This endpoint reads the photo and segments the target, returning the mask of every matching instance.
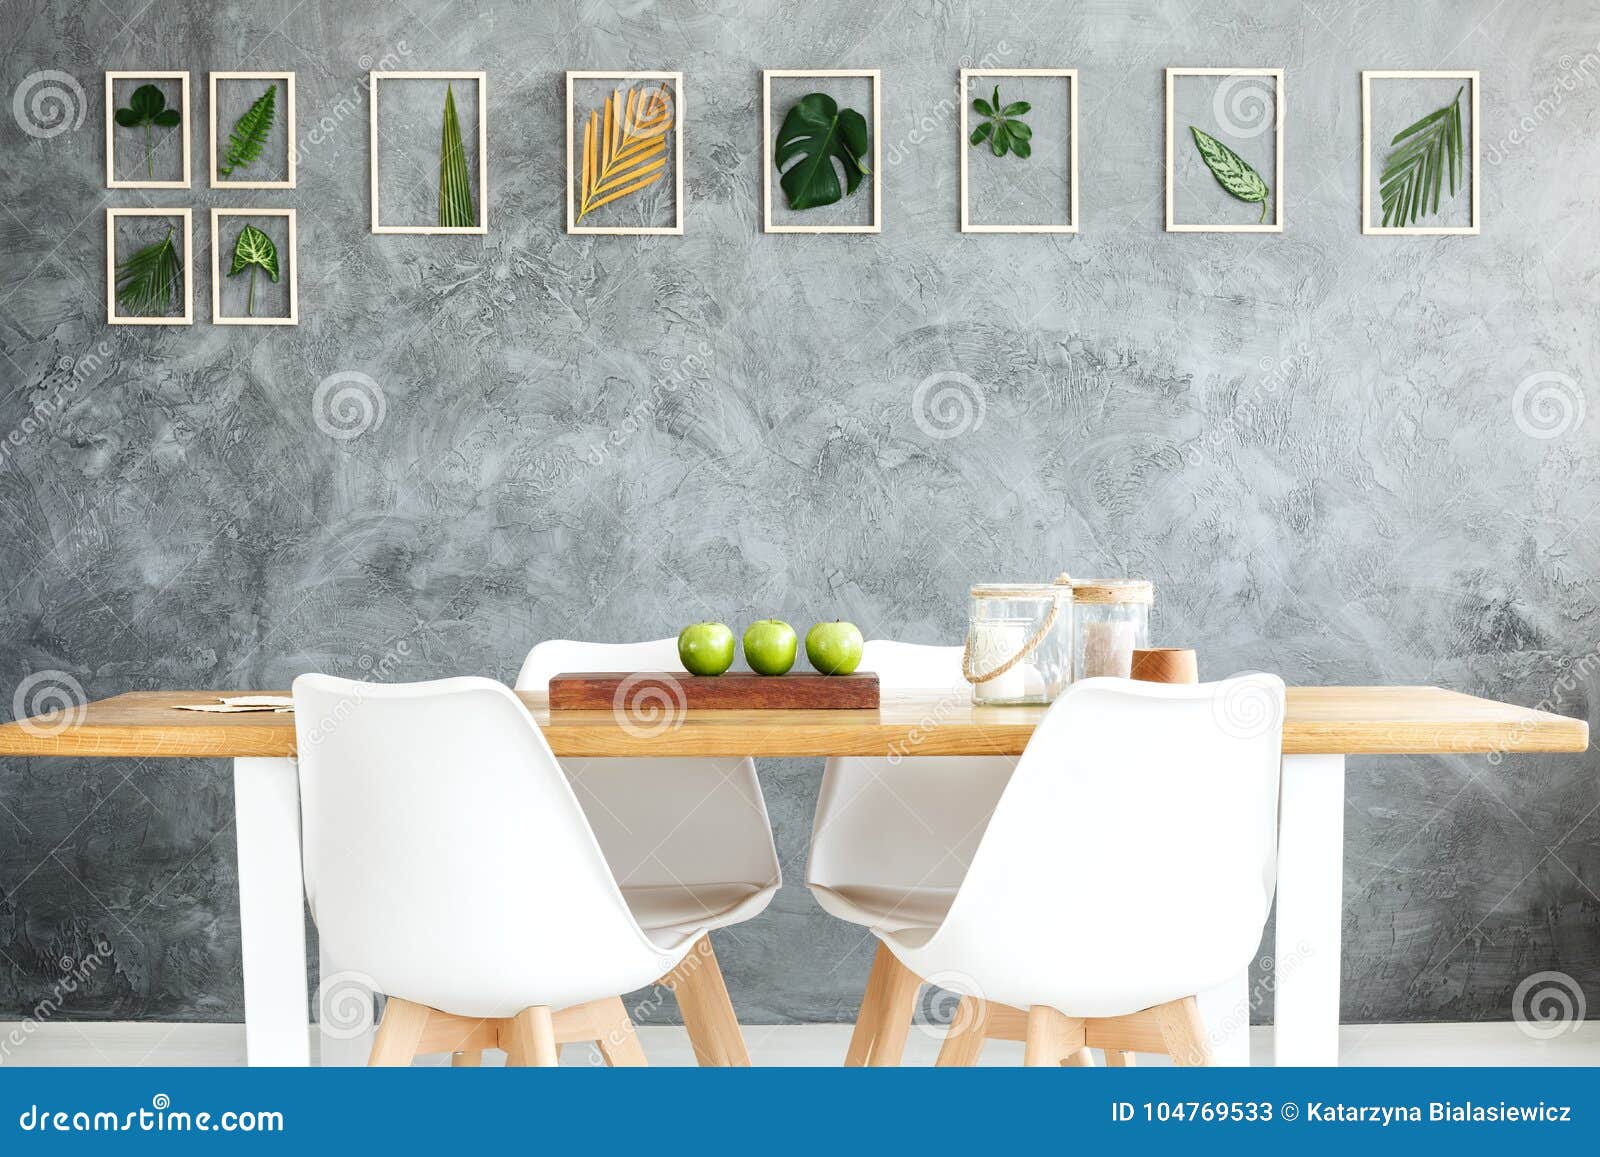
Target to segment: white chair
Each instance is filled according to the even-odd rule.
[[[1015,758],[916,756],[913,749],[890,757],[835,757],[826,762],[814,823],[806,882],[822,908],[838,918],[861,925],[879,934],[937,923],[951,903],[1016,762]],[[896,1065],[903,1053],[921,980],[910,974],[880,942],[845,1064]],[[943,694],[964,707],[971,692],[961,673],[962,649],[875,640],[866,642],[860,670],[878,673],[885,695],[908,692]]]
[[[1284,690],[1276,676],[1250,675],[1211,684],[1171,685],[1098,678],[1076,683],[1047,713],[1022,756],[948,910],[934,921],[880,932],[883,942],[913,977],[936,976],[965,995],[939,1059],[942,1065],[973,1064],[986,1035],[1024,1039],[1027,1065],[1070,1064],[1089,1047],[1104,1048],[1109,1064],[1125,1063],[1127,1052],[1168,1052],[1178,1064],[1209,1064],[1212,1055],[1195,997],[1242,971],[1259,945],[1275,885],[1277,808]]]
[[[554,1064],[559,1043],[594,1039],[610,1064],[642,1064],[644,1059],[620,996],[667,975],[700,970],[691,955],[709,925],[698,917],[667,921],[634,911],[616,881],[568,783],[531,715],[512,692],[491,679],[463,678],[387,686],[305,674],[294,681],[306,890],[313,917],[330,955],[389,997],[369,1064],[404,1065],[419,1053],[452,1051],[458,1064],[476,1064],[483,1047],[502,1047],[512,1064]]]
[[[781,884],[781,871],[764,800],[751,758],[567,758],[560,761],[626,900],[646,929],[693,921],[707,931],[753,918],[764,910]],[[704,1065],[749,1065],[748,1054],[709,938],[695,949],[695,973],[674,987],[697,1059]],[[678,657],[675,638],[634,644],[603,644],[564,640],[549,640],[532,648],[517,678],[516,690],[545,693],[552,675],[568,672],[659,670],[687,674]]]

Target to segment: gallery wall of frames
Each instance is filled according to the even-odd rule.
[[[1168,67],[1165,74],[1165,229],[1170,232],[1284,232],[1293,192],[1283,187],[1289,124],[1284,68]],[[958,224],[962,233],[1079,233],[1079,72],[1074,68],[961,69],[958,80],[960,151]],[[881,146],[882,76],[878,69],[768,69],[762,73],[762,229],[768,233],[879,233],[884,221]],[[566,73],[566,231],[575,235],[681,235],[685,232],[684,135],[693,130],[682,71],[587,71]],[[368,76],[371,233],[420,235],[487,234],[489,227],[490,84],[485,71],[371,71]],[[1361,72],[1361,233],[1372,235],[1478,234],[1480,227],[1479,72],[1368,70]],[[294,71],[210,72],[206,158],[210,188],[224,191],[297,188]],[[242,206],[211,209],[211,322],[220,325],[296,325],[299,320],[296,209]],[[110,207],[106,211],[106,320],[115,325],[190,325],[194,319],[190,207]],[[105,75],[106,187],[111,190],[191,189],[191,85],[188,71],[108,71]]]

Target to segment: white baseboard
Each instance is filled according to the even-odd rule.
[[[127,1022],[54,1022],[38,1024],[0,1023],[0,1066],[236,1066],[246,1061],[243,1025]],[[1600,1066],[1600,1022],[1584,1022],[1549,1040],[1532,1039],[1514,1022],[1346,1026],[1341,1029],[1341,1064],[1350,1065],[1482,1066]],[[743,1028],[754,1064],[764,1066],[830,1066],[842,1063],[851,1031],[850,1025],[748,1026]],[[667,1066],[692,1065],[692,1051],[681,1027],[645,1027],[639,1031],[651,1065]],[[944,1030],[916,1025],[908,1041],[904,1060],[909,1067],[933,1064]],[[1002,1066],[1021,1064],[1021,1044],[993,1041],[984,1048],[981,1064]],[[1271,1064],[1271,1028],[1258,1025],[1251,1030],[1252,1058],[1258,1064]],[[593,1046],[569,1046],[562,1051],[562,1063],[576,1065],[601,1063]],[[1165,1058],[1140,1056],[1140,1064],[1165,1064]],[[491,1050],[485,1063],[503,1063],[502,1055]],[[419,1063],[445,1064],[447,1057],[426,1058]]]

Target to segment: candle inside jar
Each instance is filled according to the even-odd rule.
[[[1133,653],[1137,640],[1135,622],[1105,622],[1092,622],[1083,624],[1084,641],[1082,677],[1110,676],[1130,678]]]
[[[992,670],[1004,664],[1023,649],[1031,632],[1028,624],[991,621],[973,624],[973,666],[980,671]],[[999,702],[1046,701],[1045,682],[1037,666],[1025,659],[1015,663],[997,676],[974,686],[974,700],[980,702]]]

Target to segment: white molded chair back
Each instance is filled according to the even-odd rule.
[[[508,1017],[534,1004],[558,1008],[637,989],[673,966],[677,958],[649,941],[629,910],[564,775],[527,710],[501,683],[477,677],[387,686],[307,673],[294,681],[306,890],[328,957],[371,977],[378,991],[463,1016]]]
[[[995,805],[1017,762],[1009,757],[919,756],[910,751],[894,757],[834,757],[827,761],[815,815],[807,879],[820,905],[837,917],[883,930],[937,923],[966,872]],[[885,697],[910,691],[949,695],[964,705],[970,698],[970,687],[961,674],[962,648],[869,640],[859,670],[878,673]]]
[[[768,815],[753,761],[747,757],[568,758],[561,761],[618,882],[632,894],[649,887],[661,890],[661,903],[672,904],[672,893],[686,886],[740,884],[763,895],[757,906],[742,905],[737,919],[746,919],[760,911],[780,883],[781,873]],[[554,639],[535,645],[524,662],[515,687],[520,691],[547,692],[550,677],[563,672],[663,670],[688,675],[678,656],[676,638],[636,643],[610,644]],[[711,926],[734,922],[718,918]]]
[[[1044,1003],[1071,1017],[1120,1016],[1208,989],[1243,970],[1259,945],[1274,890],[1284,688],[1277,676],[1254,674],[1210,684],[1172,685],[1097,678],[1078,682],[1048,711],[1021,758],[942,925],[885,938],[913,972],[968,977],[982,998],[1023,1008]]]

